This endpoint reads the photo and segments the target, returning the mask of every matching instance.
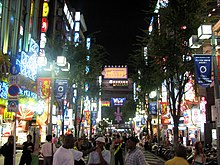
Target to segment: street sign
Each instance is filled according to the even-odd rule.
[[[9,99],[8,102],[8,112],[18,112],[18,99]]]
[[[19,75],[13,75],[9,76],[8,80],[9,84],[19,84],[20,83],[20,79]]]
[[[10,68],[10,73],[13,75],[17,75],[20,71],[20,66],[15,64],[13,65],[11,65]]]
[[[12,96],[17,96],[19,92],[19,87],[18,86],[14,84],[15,85],[11,85],[8,90],[8,93]]]

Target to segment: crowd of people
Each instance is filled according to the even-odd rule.
[[[91,165],[120,165],[146,165],[146,164],[143,152],[136,146],[139,142],[138,138],[134,136],[118,133],[110,136],[109,134],[100,136],[96,136],[90,139],[83,137],[77,139],[71,134],[67,134],[60,139],[56,139],[56,137],[51,135],[46,135],[46,142],[40,146],[39,156],[43,156],[43,165],[82,165],[86,164]],[[34,151],[34,145],[32,142],[32,136],[27,134],[27,141],[23,143],[23,149],[22,154],[19,165],[31,165],[32,159],[32,154]],[[14,137],[9,135],[8,141],[1,149],[1,153],[4,157],[4,165],[13,165],[14,141]]]
[[[141,149],[137,145],[139,141],[138,137],[130,135],[117,133],[111,136],[108,134],[94,137],[90,139],[83,137],[77,139],[71,134],[66,135],[60,139],[56,139],[56,137],[51,135],[46,136],[46,142],[40,146],[39,156],[40,154],[43,158],[43,165],[86,165],[84,164],[93,165],[146,165],[146,161],[143,153]],[[27,134],[27,141],[23,143],[23,149],[22,154],[19,165],[31,165],[32,159],[32,154],[34,151],[34,145],[32,142],[32,136]],[[8,142],[4,144],[1,149],[1,153],[4,157],[4,165],[13,165],[14,137],[9,135]],[[165,165],[189,165],[186,159],[186,148],[180,144],[176,149],[176,154],[174,158],[169,160],[165,162]],[[201,165],[205,163],[206,159],[201,142],[197,141],[195,144],[195,151],[193,159],[193,165]]]

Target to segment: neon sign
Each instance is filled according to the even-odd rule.
[[[1,81],[0,82],[0,98],[7,99],[8,93],[8,86],[9,88],[8,83]]]
[[[22,50],[20,60],[17,60],[16,62],[20,67],[20,73],[25,76],[35,81],[37,77],[37,59],[39,51],[39,47],[37,43],[32,39],[31,39],[30,43],[29,52],[27,53],[23,51]]]

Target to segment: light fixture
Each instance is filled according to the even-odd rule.
[[[189,40],[189,47],[192,48],[200,48],[202,43],[201,39],[200,41],[197,35],[192,35]]]
[[[212,35],[212,25],[201,25],[198,29],[198,38],[201,39],[210,39]]]
[[[47,64],[47,58],[44,56],[38,56],[37,59],[37,64],[40,66],[46,66]]]
[[[63,68],[66,64],[66,57],[62,56],[57,56],[57,60],[56,64],[59,66],[63,66]]]
[[[68,62],[67,61],[65,66],[61,68],[61,71],[69,71],[70,69],[70,63]]]

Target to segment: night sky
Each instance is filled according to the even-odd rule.
[[[141,30],[148,28],[148,24],[146,20],[147,18],[146,13],[149,9],[149,3],[154,0],[141,0],[133,1],[111,0],[70,0],[71,4],[76,10],[81,12],[84,16],[85,21],[87,26],[87,30],[86,34],[94,34],[96,39],[96,43],[104,46],[109,54],[110,54],[109,59],[109,65],[123,65],[127,64],[128,55],[132,52],[132,45],[136,43],[136,36],[142,34]]]

